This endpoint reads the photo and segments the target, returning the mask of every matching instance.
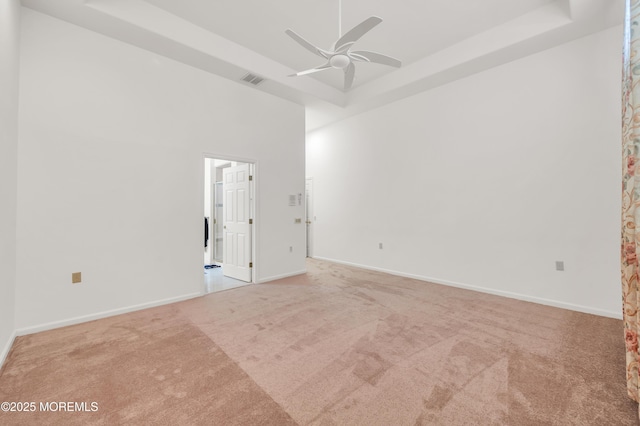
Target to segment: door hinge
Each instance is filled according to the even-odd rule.
[[[249,175],[249,181],[252,181],[253,180],[253,176],[251,175]]]
[[[249,264],[250,269],[251,268],[253,267],[253,263],[251,261]]]
[[[251,219],[253,218],[249,219],[249,224],[253,224],[253,219]]]

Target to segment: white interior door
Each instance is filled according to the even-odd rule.
[[[214,237],[214,262],[223,263],[223,241],[224,237],[223,228],[223,199],[224,195],[223,190],[223,183],[222,180],[215,183],[215,190],[214,218],[214,229],[213,233]],[[219,179],[223,179],[222,175]]]
[[[223,274],[229,277],[251,283],[251,236],[250,213],[250,198],[249,163],[223,169],[223,191],[224,195],[223,210],[223,230],[224,234],[223,243],[224,256],[223,261]]]
[[[306,178],[305,195],[306,217],[306,257],[312,257],[313,255],[312,251],[313,247],[313,224],[314,220],[313,211],[313,182],[312,178]]]

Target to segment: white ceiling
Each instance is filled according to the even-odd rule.
[[[380,16],[384,21],[361,38],[355,45],[356,50],[371,50],[401,59],[403,66],[399,69],[371,63],[356,63],[356,79],[350,92],[343,92],[343,71],[333,69],[301,77],[287,77],[292,73],[322,64],[324,60],[304,49],[284,33],[288,27],[321,48],[330,48],[339,35],[339,0],[21,0],[25,6],[236,81],[248,71],[266,78],[265,82],[254,88],[307,105],[307,128],[312,129],[336,120],[536,52],[621,23],[625,0],[342,0],[342,34],[370,16]]]
[[[386,54],[397,58],[407,65],[467,38],[547,4],[552,0],[437,0],[425,1],[411,0],[402,2],[387,0],[342,0],[342,29],[344,33],[370,16],[379,16],[385,21],[361,39],[356,45],[358,50],[370,50]],[[215,1],[199,0],[147,0],[148,2],[201,27],[294,69],[301,70],[319,65],[326,61],[301,48],[286,35],[283,30],[290,28],[319,47],[329,49],[339,37],[339,0],[278,0],[274,1],[254,0],[219,0]],[[356,85],[365,83],[394,70],[383,65],[373,64],[358,64]],[[343,90],[343,74],[341,70],[329,70],[309,76]]]

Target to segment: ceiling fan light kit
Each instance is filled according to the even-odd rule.
[[[329,64],[334,68],[339,69],[343,69],[347,67],[350,63],[350,58],[346,55],[341,54],[337,54],[332,56],[329,60]]]
[[[334,44],[332,50],[324,50],[312,44],[296,33],[292,29],[288,29],[284,32],[303,47],[316,55],[326,59],[325,63],[314,68],[299,72],[290,76],[302,76],[329,69],[342,69],[344,72],[344,90],[347,91],[352,87],[355,75],[355,67],[354,62],[371,62],[399,68],[401,65],[401,61],[392,57],[378,53],[369,51],[355,51],[351,50],[352,46],[365,34],[382,22],[381,18],[376,16],[372,16],[359,24],[343,35],[339,34],[339,38]],[[341,17],[339,17],[339,26],[341,29]]]

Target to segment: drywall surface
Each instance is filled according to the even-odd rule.
[[[0,191],[0,367],[12,343],[15,327],[15,293],[16,267],[16,234],[17,172],[18,158],[17,154],[18,140],[19,47],[20,19],[20,0],[0,0]]]
[[[17,327],[21,333],[198,295],[203,291],[204,155],[239,158],[256,161],[256,182],[258,186],[256,267],[257,281],[304,272],[304,227],[293,222],[304,213],[303,206],[288,207],[286,194],[304,191],[304,109],[300,106],[33,11],[24,8],[22,30],[18,211],[17,304]],[[71,272],[82,272],[82,283],[71,285]],[[289,246],[300,248],[291,254]]]
[[[621,311],[619,259],[620,187],[620,92],[622,28],[618,27],[595,34],[373,110],[320,129],[307,135],[307,175],[314,178],[315,256],[426,279],[619,318]],[[555,271],[556,261],[564,261],[565,271]]]

